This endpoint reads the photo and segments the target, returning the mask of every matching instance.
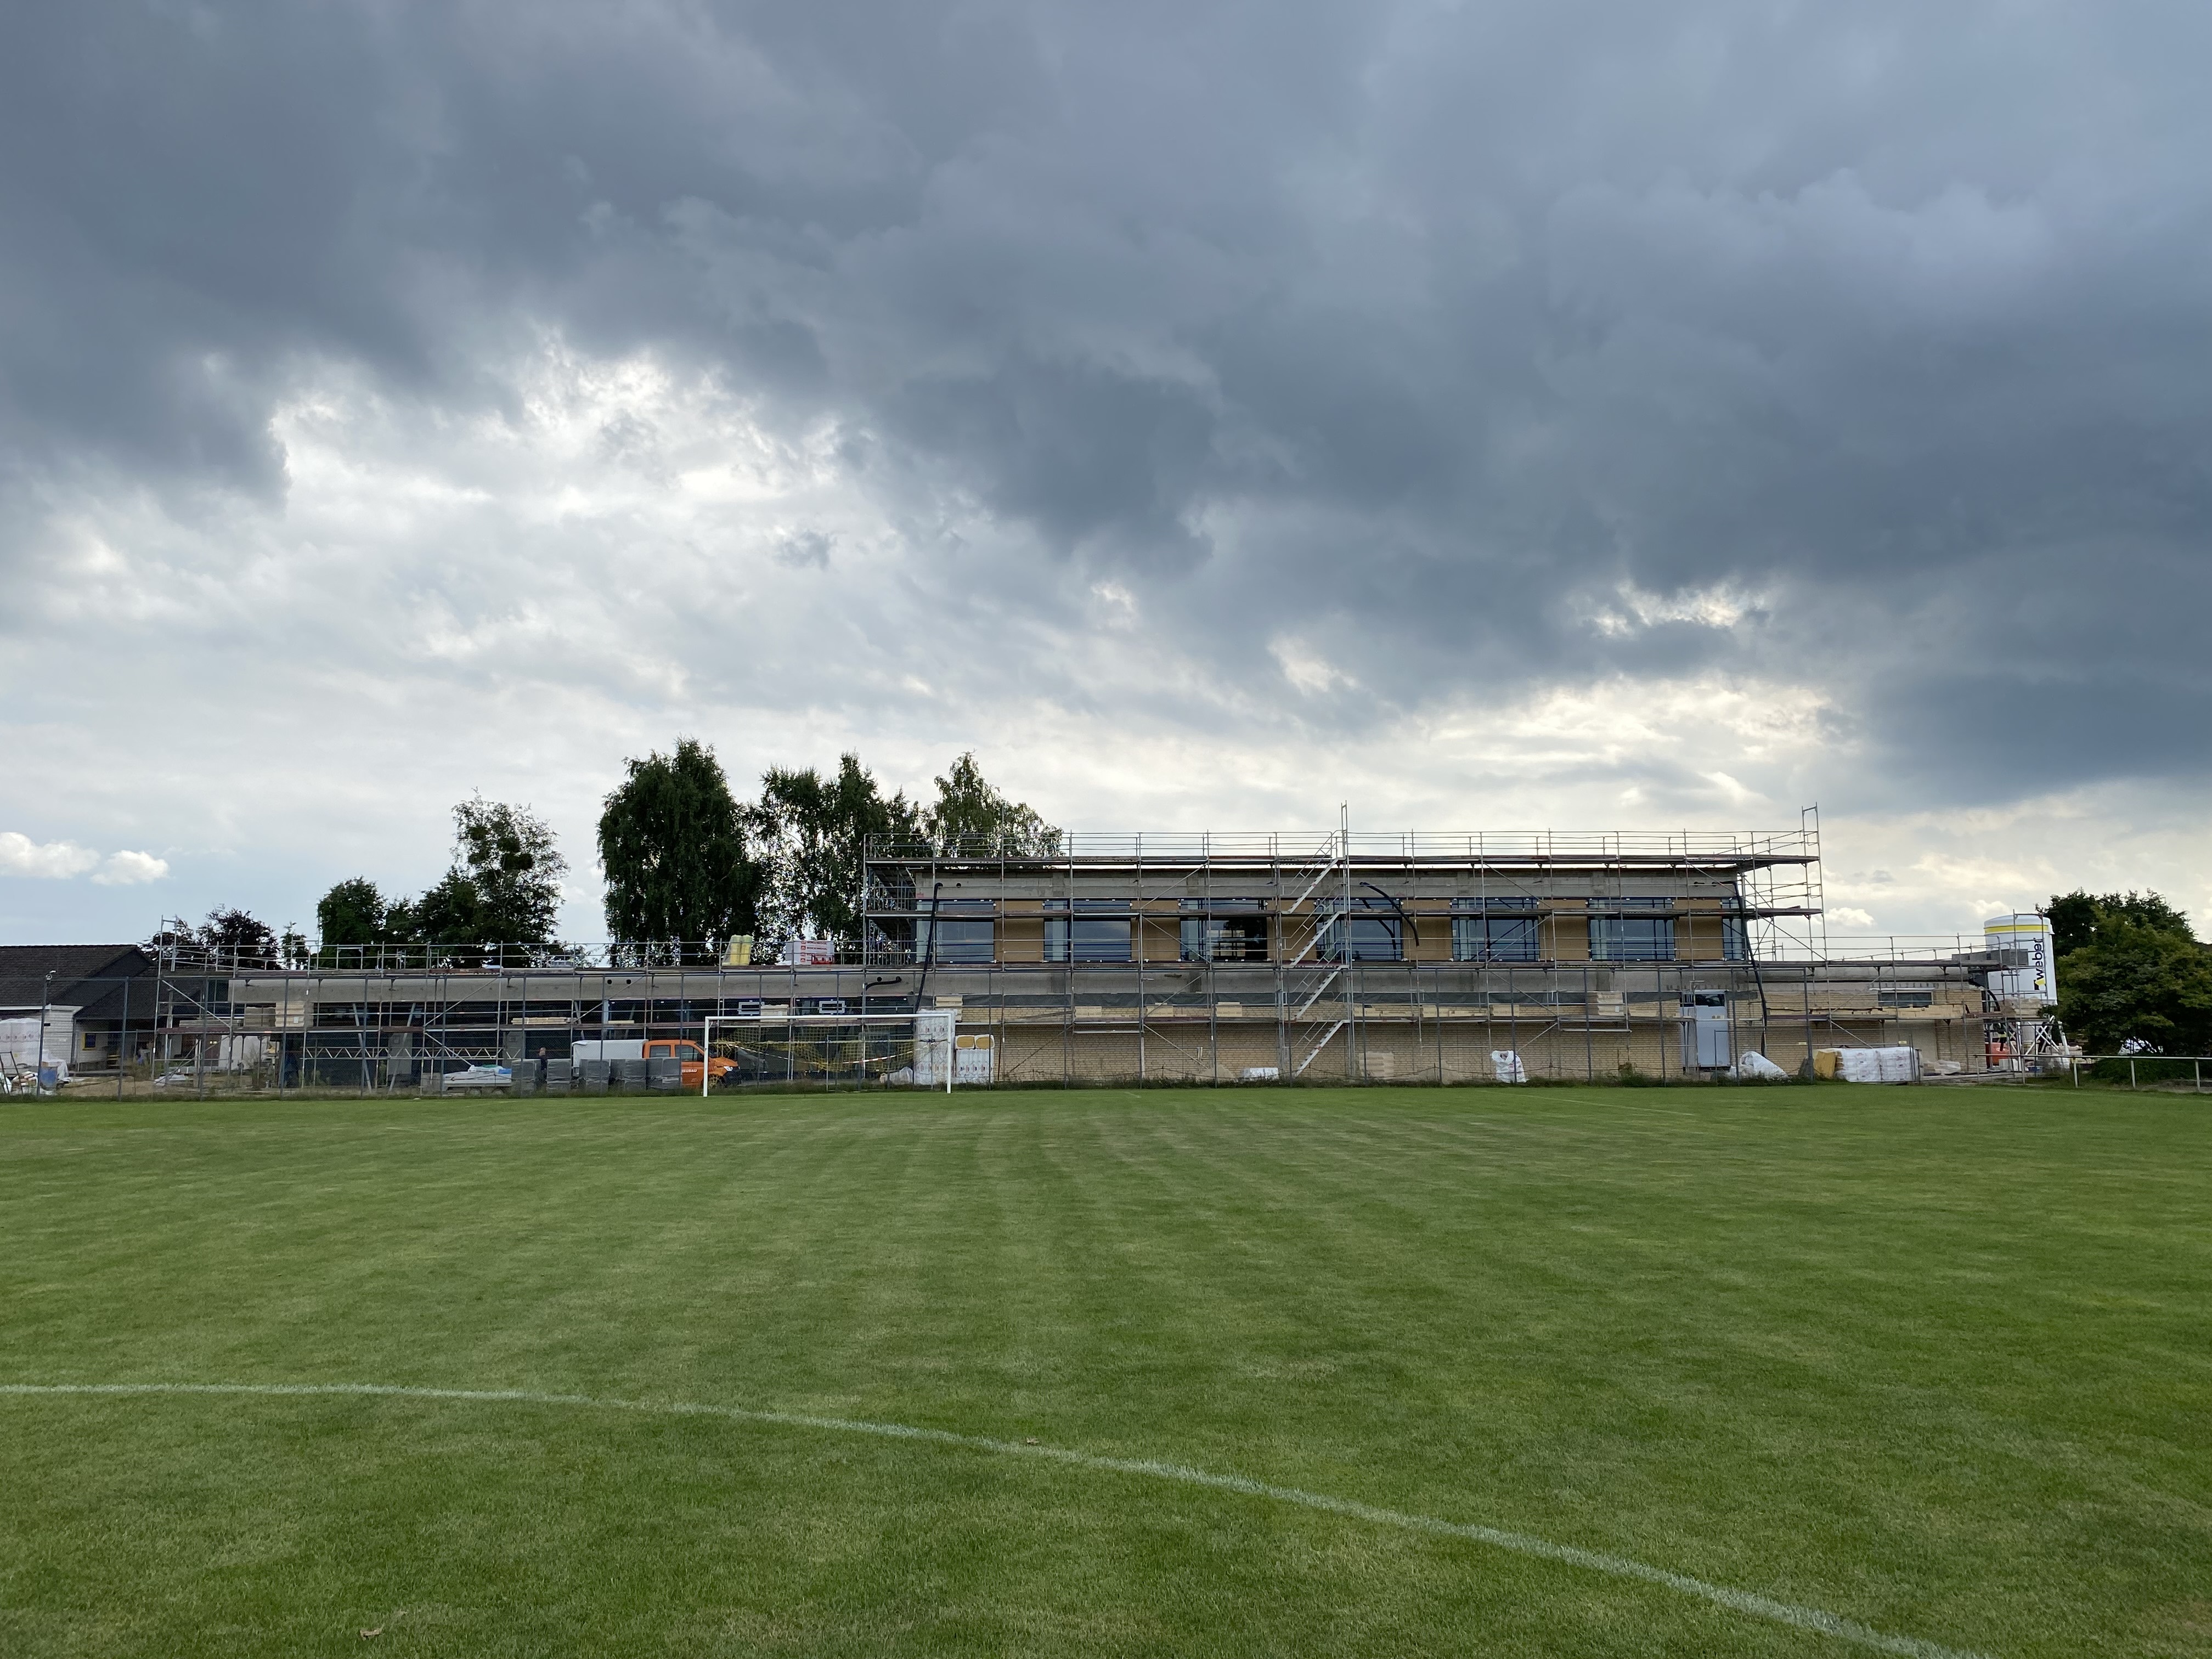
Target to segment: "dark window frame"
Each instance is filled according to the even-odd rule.
[[[1679,959],[1674,920],[1671,917],[1625,916],[1592,913],[1589,921],[1589,955],[1592,961],[1620,962],[1667,962]]]
[[[1740,902],[1730,901],[1724,903],[1722,915],[1723,960],[1735,962],[1749,962],[1752,955],[1748,918],[1742,914]]]
[[[1361,963],[1399,963],[1407,960],[1404,952],[1405,927],[1401,910],[1394,902],[1374,897],[1354,897],[1347,915],[1342,900],[1324,901],[1316,904],[1316,956],[1322,961]]]
[[[915,927],[914,959],[949,966],[988,965],[998,961],[996,902],[988,899],[944,899],[919,901]]]
[[[1127,900],[1048,900],[1044,901],[1044,958],[1048,963],[1124,963],[1134,962],[1134,911]]]
[[[1482,896],[1455,897],[1452,902],[1452,959],[1456,962],[1534,963],[1541,959],[1540,919],[1538,899],[1524,896]]]

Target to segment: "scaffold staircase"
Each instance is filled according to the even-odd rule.
[[[1293,1079],[1303,1076],[1305,1070],[1327,1049],[1333,1040],[1351,1024],[1349,1017],[1338,1018],[1328,1025],[1304,1054],[1295,1063],[1292,1071]]]
[[[1343,881],[1348,852],[1348,836],[1330,836],[1310,860],[1291,872],[1283,884],[1282,945],[1285,960],[1279,982],[1283,1063],[1291,1079],[1300,1078],[1352,1024],[1351,981],[1343,962],[1325,960],[1318,952],[1326,928],[1322,915],[1305,908],[1328,883]],[[1331,995],[1341,985],[1343,1000]]]

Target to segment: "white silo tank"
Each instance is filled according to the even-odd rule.
[[[1988,982],[1990,992],[2002,1000],[2033,1000],[2049,1006],[2057,1002],[2057,981],[2052,937],[2047,916],[2032,913],[2007,915],[1987,921],[1984,925],[1985,947],[2001,954],[1998,960],[2006,965],[1990,971]]]

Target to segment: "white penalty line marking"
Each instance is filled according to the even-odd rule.
[[[1067,1449],[902,1425],[722,1406],[623,1400],[515,1389],[480,1390],[368,1383],[151,1383],[97,1384],[0,1383],[0,1396],[240,1395],[276,1397],[347,1396],[483,1403],[506,1402],[690,1417],[866,1435],[1035,1458],[1089,1470],[1149,1477],[1250,1497],[1262,1498],[1398,1529],[1476,1542],[1516,1553],[1657,1585],[1745,1614],[1911,1659],[1984,1659],[1984,1656],[1908,1637],[1890,1634],[1830,1613],[1711,1583],[1608,1553],[1588,1550],[1504,1529],[1425,1516],[1179,1464],[1104,1456]]]

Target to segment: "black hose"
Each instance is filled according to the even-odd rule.
[[[1383,899],[1411,931],[1415,943],[1420,942],[1418,926],[1399,902],[1371,882],[1362,880],[1359,884]]]

